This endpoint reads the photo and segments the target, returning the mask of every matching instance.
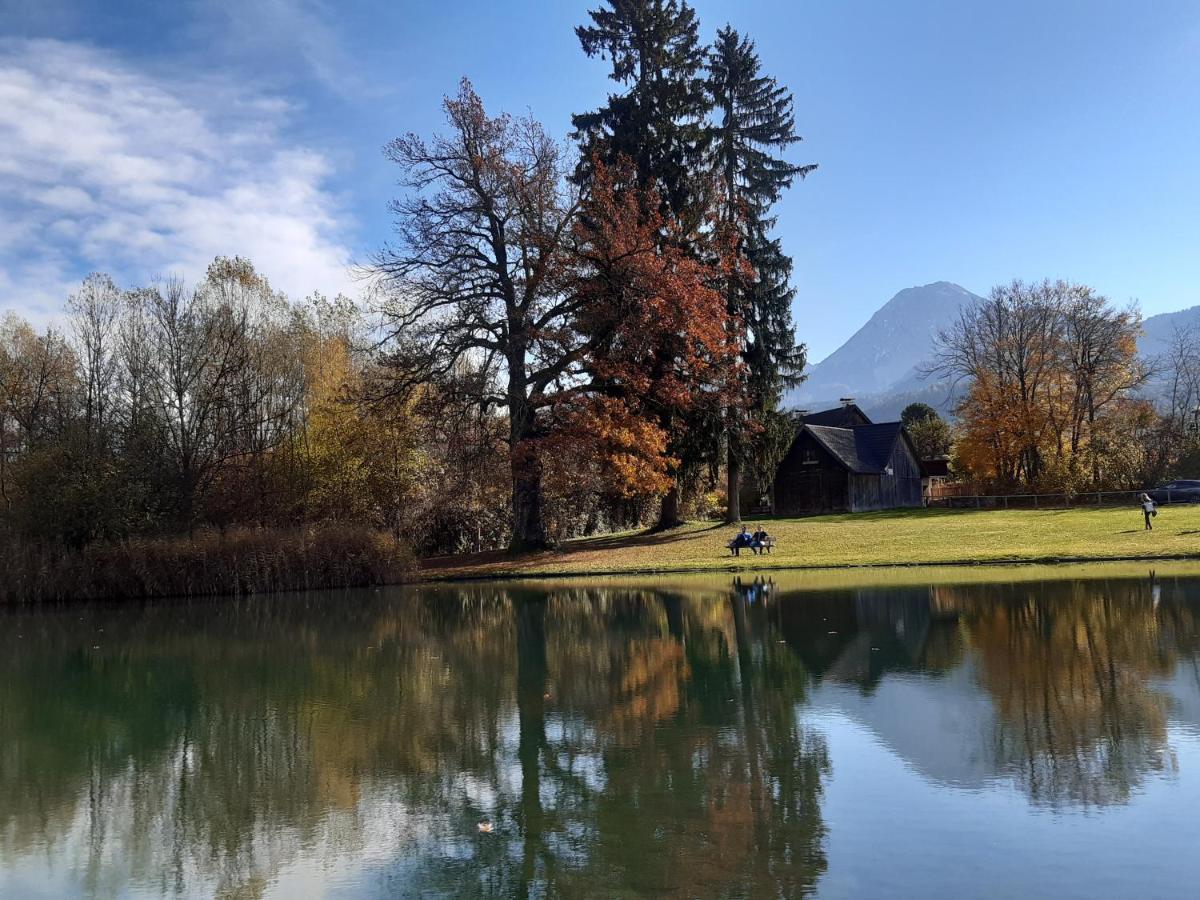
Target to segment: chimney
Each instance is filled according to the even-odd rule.
[[[854,404],[856,398],[852,397],[842,397],[839,402],[845,407],[848,407]]]

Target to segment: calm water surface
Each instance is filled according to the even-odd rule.
[[[0,613],[0,896],[7,897],[871,897],[1185,897],[1200,891],[1200,577],[1114,577],[1096,580],[850,587],[781,580],[477,585],[138,607],[80,607]]]

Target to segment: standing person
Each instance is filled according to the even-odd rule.
[[[1145,526],[1145,530],[1153,530],[1152,520],[1157,514],[1155,504],[1148,494],[1142,493],[1139,498],[1144,516]]]

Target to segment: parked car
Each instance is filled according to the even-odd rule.
[[[1148,492],[1153,501],[1157,504],[1174,503],[1193,503],[1200,502],[1200,480],[1176,480],[1159,485]]]

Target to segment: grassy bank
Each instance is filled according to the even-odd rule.
[[[214,596],[363,586],[401,582],[414,569],[411,555],[386,535],[360,526],[328,525],[316,527],[278,529],[233,529],[224,533],[200,532],[190,536],[139,539],[78,549],[16,542],[0,543],[0,604],[102,599],[135,599],[175,596]]]
[[[772,555],[731,557],[725,546],[734,529],[709,523],[691,524],[660,534],[634,533],[571,541],[556,551],[513,557],[498,553],[424,560],[420,575],[426,579],[665,572],[756,571],[855,566],[948,565],[1079,560],[1167,559],[1200,558],[1200,506],[1163,507],[1152,532],[1144,532],[1139,508],[1043,510],[900,510],[861,514],[760,520],[780,542]]]

